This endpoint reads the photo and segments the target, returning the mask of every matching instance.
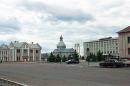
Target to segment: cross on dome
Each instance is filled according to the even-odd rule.
[[[61,34],[60,39],[60,41],[63,41],[63,38]]]

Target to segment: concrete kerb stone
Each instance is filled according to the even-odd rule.
[[[10,79],[0,78],[0,86],[29,86],[24,84],[18,82],[9,80]]]

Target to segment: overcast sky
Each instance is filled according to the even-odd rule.
[[[22,41],[38,43],[43,47],[43,52],[49,52],[56,48],[57,43],[59,42],[59,38],[62,34],[64,38],[64,42],[65,42],[67,47],[73,47],[75,43],[80,43],[82,47],[82,45],[84,41],[89,41],[98,39],[104,37],[110,37],[108,36],[116,37],[118,36],[116,32],[128,26],[129,26],[130,18],[130,0],[0,0],[0,42],[2,43],[6,42],[6,43],[17,40],[18,41]]]

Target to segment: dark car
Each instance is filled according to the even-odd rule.
[[[110,59],[112,60],[109,60],[99,63],[100,68],[101,67],[105,67],[105,68],[109,67],[114,68],[124,67],[126,65],[124,63],[115,59]]]
[[[80,62],[73,59],[71,59],[65,62],[68,64],[78,64]]]

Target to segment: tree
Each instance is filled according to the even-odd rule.
[[[103,53],[99,50],[97,53],[97,60],[100,61],[104,60],[104,58]]]
[[[68,60],[73,59],[72,55],[69,55],[68,58]]]
[[[82,58],[80,59],[85,60],[85,57],[83,56],[80,57]]]
[[[96,62],[97,60],[97,58],[95,54],[91,53],[90,53],[88,57],[87,55],[86,61],[90,62],[93,61],[91,62]]]
[[[55,59],[55,62],[61,62],[61,58],[58,53]]]
[[[79,56],[77,52],[76,53],[76,49],[74,53],[72,56],[74,60],[79,61]]]
[[[48,59],[46,60],[49,62],[55,62],[55,57],[52,52],[51,53]]]
[[[66,59],[65,54],[62,59],[62,63],[63,62],[67,61],[67,57]]]

